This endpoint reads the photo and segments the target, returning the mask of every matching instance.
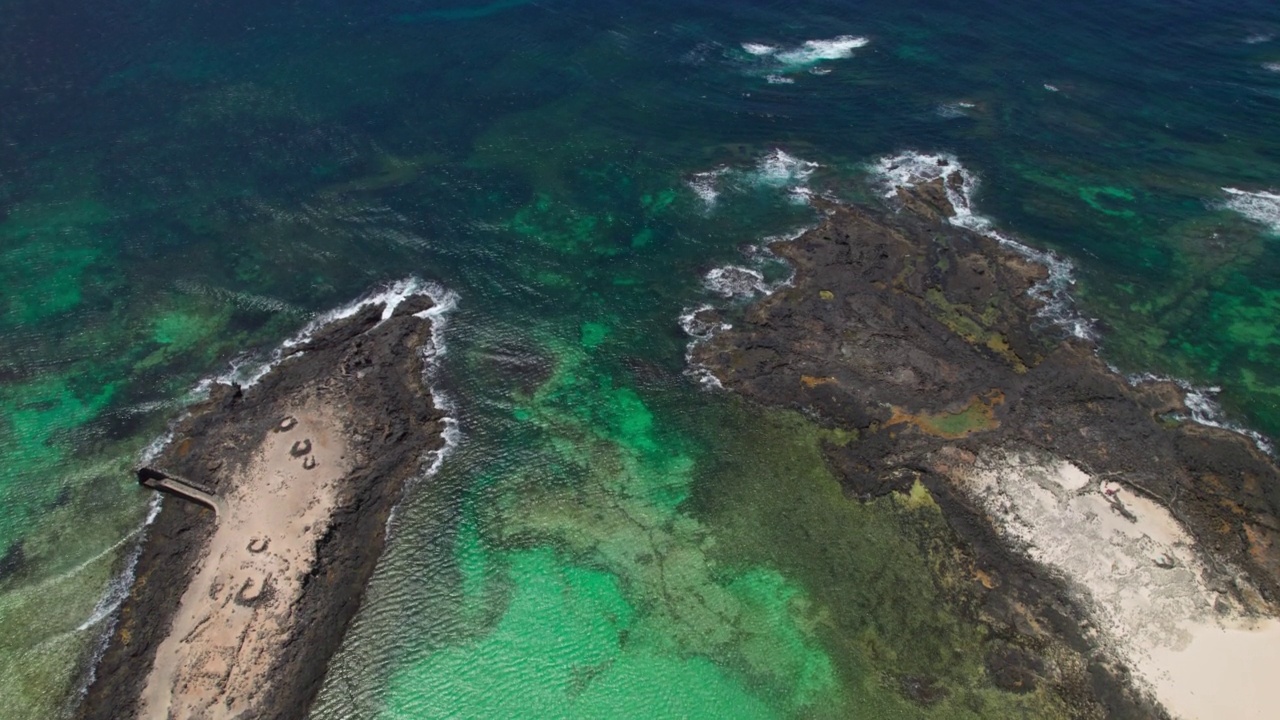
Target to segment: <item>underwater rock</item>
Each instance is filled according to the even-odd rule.
[[[22,541],[16,541],[11,543],[5,553],[0,559],[0,580],[4,580],[10,576],[18,573],[26,564],[25,551]]]

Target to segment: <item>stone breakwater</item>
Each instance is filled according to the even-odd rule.
[[[198,484],[216,497],[216,512],[206,505],[169,497],[141,542],[130,592],[121,605],[76,717],[85,719],[234,717],[304,718],[361,599],[386,540],[387,521],[407,481],[423,473],[425,460],[444,446],[445,416],[435,405],[425,375],[432,340],[431,297],[411,294],[395,304],[378,302],[362,305],[353,313],[311,329],[301,341],[286,346],[271,369],[250,387],[214,384],[208,399],[175,424],[172,442],[150,463],[159,471]]]
[[[1191,422],[1183,389],[1170,381],[1133,385],[1098,358],[1094,341],[1043,321],[1043,283],[1051,271],[998,237],[950,221],[958,213],[950,198],[965,178],[941,161],[935,178],[893,191],[882,209],[814,201],[826,217],[816,228],[770,247],[795,267],[793,282],[741,309],[700,308],[684,324],[714,330],[697,335],[688,358],[718,384],[763,404],[797,409],[825,424],[853,431],[856,440],[823,448],[851,500],[926,491],[942,509],[967,559],[942,568],[947,584],[993,632],[987,665],[997,684],[1056,691],[1079,717],[1213,717],[1213,708],[1229,708],[1230,717],[1263,717],[1280,699],[1274,683],[1249,679],[1280,668],[1280,650],[1271,651],[1280,591],[1280,474],[1273,460],[1244,435]]]

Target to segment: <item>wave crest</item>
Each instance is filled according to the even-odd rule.
[[[1225,207],[1267,227],[1271,233],[1280,235],[1280,194],[1263,191],[1251,192],[1229,187],[1221,188],[1229,196],[1224,203]]]

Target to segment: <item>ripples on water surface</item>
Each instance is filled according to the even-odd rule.
[[[316,710],[317,717],[633,717],[920,716],[901,699],[892,677],[937,675],[951,694],[927,713],[939,717],[1054,716],[1047,698],[1001,694],[984,680],[976,629],[938,599],[915,537],[937,530],[931,510],[844,503],[816,451],[823,432],[790,415],[761,414],[684,376],[680,312],[711,297],[701,278],[715,265],[743,261],[738,248],[812,223],[800,187],[870,200],[864,169],[878,157],[907,150],[953,153],[982,178],[976,203],[1004,229],[1076,260],[1081,310],[1102,323],[1108,359],[1128,371],[1156,371],[1223,388],[1219,400],[1234,417],[1274,436],[1280,429],[1278,202],[1280,187],[1280,13],[1272,2],[738,2],[579,2],[165,3],[8,0],[0,27],[0,268],[4,293],[0,321],[0,690],[13,717],[47,717],[63,707],[98,631],[102,595],[148,506],[126,471],[196,384],[246,351],[265,351],[321,312],[386,282],[416,274],[459,293],[439,380],[457,406],[464,441],[431,481],[416,486],[396,517],[395,538]]]

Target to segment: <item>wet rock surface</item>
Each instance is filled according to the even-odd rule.
[[[826,219],[799,237],[770,246],[797,269],[793,284],[750,304],[726,326],[697,339],[688,357],[727,388],[766,405],[796,409],[827,425],[856,431],[856,440],[823,448],[850,499],[867,499],[923,485],[940,506],[973,568],[946,572],[966,576],[955,588],[956,601],[993,630],[987,670],[997,687],[1023,693],[1047,683],[1082,717],[1159,717],[1163,712],[1131,688],[1124,668],[1096,656],[1093,631],[1069,584],[1002,542],[988,514],[956,482],[970,473],[984,452],[1011,447],[1052,454],[1085,471],[1090,486],[1111,480],[1163,506],[1186,527],[1206,556],[1217,587],[1241,606],[1263,613],[1280,598],[1280,475],[1273,460],[1242,435],[1185,421],[1183,393],[1174,383],[1152,382],[1134,386],[1100,361],[1091,342],[1071,337],[1045,320],[1032,290],[1049,272],[991,237],[952,225],[944,178],[897,191],[893,209],[866,208],[816,201]],[[927,704],[931,696],[926,678],[900,679],[904,694]]]
[[[339,484],[336,510],[315,548],[315,561],[303,577],[301,595],[289,610],[290,630],[264,674],[269,679],[251,713],[254,718],[302,718],[318,691],[326,669],[362,599],[365,586],[384,547],[387,520],[407,481],[422,473],[424,455],[443,446],[443,413],[435,407],[424,377],[424,347],[430,340],[430,320],[412,315],[431,306],[430,298],[410,297],[384,322],[382,304],[373,305],[315,331],[309,340],[287,349],[278,365],[249,389],[215,385],[208,399],[176,424],[172,441],[154,465],[205,485],[216,494],[230,493],[232,479],[251,462],[250,453],[263,437],[286,428],[290,403],[303,396],[319,398],[340,420],[351,465]],[[160,646],[167,636],[185,590],[205,554],[216,524],[213,511],[168,497],[142,540],[132,587],[119,610],[87,692],[74,715],[79,718],[131,718],[139,713],[141,693]],[[276,579],[234,587],[236,603],[254,608],[271,599]],[[245,536],[250,553],[268,550],[266,541]]]

